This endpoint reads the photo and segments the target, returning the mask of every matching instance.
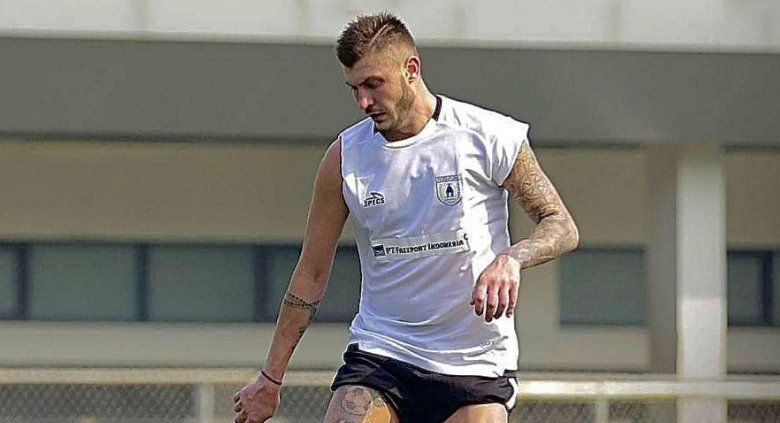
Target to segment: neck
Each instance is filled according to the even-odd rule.
[[[415,97],[415,101],[405,117],[404,122],[399,128],[383,132],[383,135],[387,141],[399,141],[411,137],[420,133],[432,117],[436,107],[436,97],[423,84]]]

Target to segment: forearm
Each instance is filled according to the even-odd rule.
[[[570,215],[563,211],[551,214],[541,219],[528,238],[524,239],[509,247],[504,253],[518,261],[522,270],[523,269],[539,265],[554,259],[576,248],[579,241],[578,230]]]
[[[273,377],[281,380],[285,373],[292,355],[304,333],[312,322],[323,297],[327,283],[327,278],[315,278],[302,275],[294,274],[291,280],[289,287],[281,304],[274,336],[264,367],[265,371]]]
[[[575,249],[579,241],[578,231],[574,221],[550,180],[542,170],[528,144],[524,144],[520,149],[513,169],[504,184],[514,198],[536,225],[531,235],[508,248],[503,254],[515,259],[521,269],[532,267],[554,259],[565,253]]]

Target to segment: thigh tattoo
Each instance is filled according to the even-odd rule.
[[[380,393],[375,390],[361,386],[347,386],[339,405],[339,414],[338,423],[355,423],[364,422],[364,418],[368,417],[373,409],[388,407]]]

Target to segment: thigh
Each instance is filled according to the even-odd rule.
[[[374,389],[358,385],[346,385],[338,388],[334,393],[329,404],[324,423],[399,423],[399,419],[394,409],[385,399],[380,392]]]
[[[506,423],[508,419],[508,414],[506,408],[503,404],[492,403],[490,404],[473,404],[461,407],[452,415],[443,423]]]

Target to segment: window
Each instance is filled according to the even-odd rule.
[[[263,284],[268,293],[267,299],[264,303],[266,311],[264,321],[275,321],[277,317],[280,305],[289,283],[293,271],[296,265],[300,252],[300,247],[292,246],[270,246],[263,248],[263,258],[265,262],[265,276],[263,279]]]
[[[0,246],[0,318],[13,318],[17,313],[17,288],[16,284],[17,280],[17,268],[16,255],[13,249],[7,246]]]
[[[0,244],[0,319],[80,321],[147,321],[238,322],[264,321],[274,322],[300,251],[300,246],[286,246],[101,244],[97,243],[44,244]],[[317,320],[325,322],[350,322],[358,308],[361,277],[356,247],[338,247],[328,292],[318,311]]]
[[[280,304],[299,256],[300,247],[293,245],[244,246],[238,245],[75,244],[0,244],[0,319],[46,320],[243,322],[275,322]],[[601,248],[585,247],[561,258],[558,263],[560,271],[559,298],[561,324],[643,325],[645,321],[645,272],[644,253],[641,248]],[[780,291],[776,284],[780,277],[780,251],[732,251],[728,251],[727,270],[728,320],[730,325],[780,326]],[[361,278],[357,249],[353,246],[339,246],[327,292],[317,314],[318,322],[349,322],[358,310]]]
[[[333,322],[350,321],[358,311],[361,283],[361,273],[358,254],[356,248],[340,248],[337,252],[330,278],[327,292],[317,316],[318,321],[329,321]]]
[[[644,254],[641,249],[616,249],[582,248],[560,258],[560,321],[565,324],[602,324],[625,325],[643,325],[645,318],[645,283]]]
[[[773,259],[771,263],[771,268],[772,272],[768,272],[772,278],[772,283],[768,285],[771,291],[770,299],[771,297],[772,307],[767,307],[768,310],[772,310],[772,323],[776,326],[780,326],[780,252],[775,252],[773,255]]]
[[[31,247],[30,262],[30,303],[29,318],[35,320],[134,320],[136,316],[136,289],[135,250],[134,246],[114,245],[35,245]]]
[[[359,301],[361,279],[358,254],[356,247],[338,247],[326,295],[317,313],[316,321],[325,322],[349,322],[357,312]],[[300,248],[291,246],[265,247],[265,258],[267,265],[267,278],[263,281],[268,283],[269,294],[265,306],[267,313],[264,320],[269,321],[275,321],[281,301],[285,293],[300,253]]]
[[[730,251],[728,255],[728,316],[729,324],[739,325],[762,326],[780,325],[778,301],[780,298],[777,285],[780,275],[778,268],[780,253],[776,251]]]
[[[244,246],[240,245],[170,245],[73,243],[69,244],[0,244],[0,319],[125,321],[274,322],[300,252],[300,247],[293,245]],[[560,321],[564,324],[644,325],[645,320],[645,274],[644,253],[641,248],[599,248],[585,247],[559,259],[560,279],[559,289]],[[727,269],[728,320],[730,325],[780,326],[780,291],[775,283],[780,279],[780,251],[732,251],[728,252]],[[357,249],[353,246],[339,246],[327,292],[317,314],[318,322],[349,322],[358,310],[361,278]]]
[[[763,275],[765,258],[763,253],[740,252],[729,252],[727,262],[727,288],[728,320],[729,324],[742,325],[751,325],[762,324],[764,320],[763,293],[764,286]]]
[[[645,320],[645,282],[644,255],[642,249],[614,249],[582,248],[560,259],[560,319],[563,324],[597,324],[642,325]],[[727,287],[728,321],[730,325],[768,326],[780,324],[780,297],[776,284],[780,277],[780,253],[768,251],[732,251],[727,252]]]
[[[149,300],[148,313],[149,320],[180,321],[253,321],[255,314],[254,252],[252,247],[192,246],[166,246],[153,246],[149,251],[148,296]]]

